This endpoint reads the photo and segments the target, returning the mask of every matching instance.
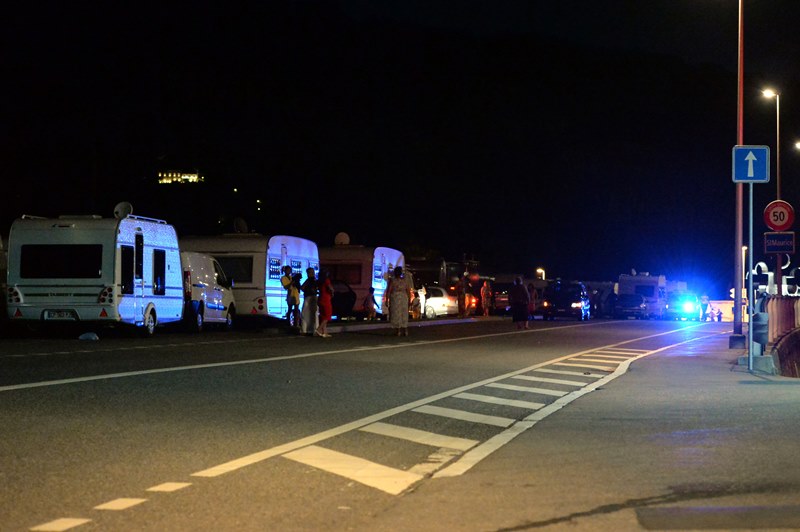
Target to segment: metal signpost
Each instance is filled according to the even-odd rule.
[[[770,174],[769,169],[769,146],[756,146],[736,145],[732,151],[732,178],[734,183],[749,183],[749,193],[750,211],[749,215],[748,292],[747,296],[749,321],[748,330],[748,370],[752,372],[753,366],[753,312],[755,301],[753,290],[753,282],[752,278],[753,262],[753,183],[768,183]]]

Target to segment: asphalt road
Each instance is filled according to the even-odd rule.
[[[529,331],[516,331],[508,319],[473,320],[411,329],[410,337],[391,337],[387,329],[349,327],[326,340],[253,330],[230,333],[162,334],[148,340],[118,335],[103,336],[99,341],[79,341],[70,336],[0,339],[0,529],[5,530],[624,530],[691,528],[750,509],[735,522],[761,528],[792,520],[800,487],[795,448],[798,434],[795,411],[800,390],[793,380],[750,375],[730,365],[739,353],[726,351],[728,324],[645,321],[535,322]],[[703,508],[704,522],[691,513]],[[752,508],[772,508],[755,516]]]

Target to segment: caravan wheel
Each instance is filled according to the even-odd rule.
[[[230,307],[227,312],[225,322],[223,326],[226,331],[230,331],[233,329],[235,321],[235,307]]]
[[[149,338],[153,336],[155,332],[156,320],[155,311],[151,310],[144,316],[143,328],[144,336]]]

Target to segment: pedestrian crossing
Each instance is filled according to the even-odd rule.
[[[427,428],[409,426],[410,418],[399,413],[389,418],[367,424],[358,428],[359,433],[398,440],[433,449],[424,461],[407,468],[387,464],[327,448],[320,442],[282,454],[284,458],[333,474],[392,495],[401,495],[426,478],[458,475],[462,473],[546,416],[624,372],[631,361],[651,353],[646,350],[612,347],[594,350],[561,359],[519,374],[506,375],[495,381],[484,381],[470,390],[459,389],[450,395],[438,395],[430,402],[410,409]],[[453,426],[460,427],[476,426],[481,428],[477,433],[486,435],[481,439],[471,437],[467,428],[463,428],[464,434],[452,435]]]

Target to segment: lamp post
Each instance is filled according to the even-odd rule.
[[[776,102],[776,199],[781,200],[781,184],[780,161],[780,94],[771,89],[762,90],[763,97],[770,99],[775,98]],[[775,279],[779,296],[783,296],[782,273],[782,254],[776,254],[776,268]]]
[[[545,280],[546,279],[545,274],[545,270],[542,268],[537,268],[536,270],[536,274],[540,276],[541,280]]]
[[[741,302],[742,290],[737,286],[739,278],[743,275],[743,265],[740,250],[743,245],[743,183],[735,183],[735,197],[734,272],[733,281],[734,285],[733,334],[729,339],[729,348],[736,348],[744,347],[745,339],[742,334],[742,313]],[[743,145],[743,96],[744,86],[743,77],[744,71],[743,0],[739,0],[738,4],[737,79],[737,145]]]

